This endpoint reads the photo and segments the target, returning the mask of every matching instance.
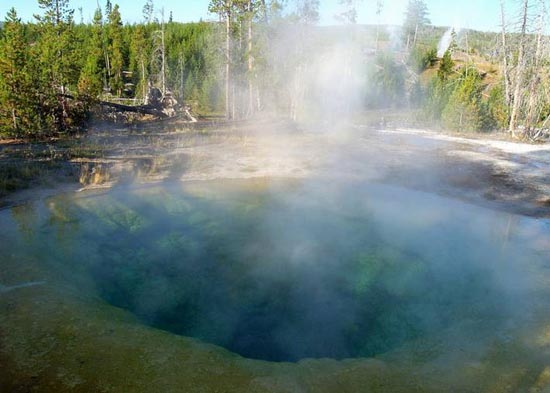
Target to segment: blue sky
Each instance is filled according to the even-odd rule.
[[[482,30],[497,30],[499,23],[499,0],[463,0],[459,1],[443,0],[426,0],[430,13],[431,22],[437,25],[472,28]],[[196,21],[200,19],[210,19],[214,17],[208,14],[208,0],[154,0],[156,10],[164,7],[166,18],[171,10],[175,21]],[[36,0],[0,0],[0,15],[4,16],[13,5],[24,20],[31,20],[33,14],[40,12]],[[407,0],[384,0],[385,6],[381,18],[383,24],[401,24]],[[142,7],[146,0],[110,0],[120,5],[122,17],[126,22],[136,22],[142,18]],[[376,0],[361,0],[358,7],[359,23],[376,23],[375,6]],[[338,0],[321,0],[321,23],[325,25],[335,24],[334,16],[338,11]],[[75,15],[76,20],[81,19],[77,8],[82,7],[84,20],[90,21],[97,2],[88,0],[71,0],[71,6],[76,10]],[[512,14],[513,0],[507,0]],[[100,4],[104,6],[105,0],[100,0]]]

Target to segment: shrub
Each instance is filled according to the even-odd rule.
[[[414,68],[417,73],[420,73],[432,66],[437,62],[437,50],[434,46],[426,50],[423,50],[417,47],[415,47],[410,55],[409,61],[409,65]]]
[[[509,112],[508,107],[505,102],[504,91],[502,84],[499,85],[491,89],[487,103],[487,112],[488,116],[492,122],[492,124],[488,124],[486,128],[492,128],[505,129],[508,127],[509,117]]]
[[[405,90],[405,68],[400,64],[391,56],[387,54],[382,54],[377,57],[375,64],[369,71],[369,78],[371,85],[366,97],[367,106],[374,108],[381,108],[396,107],[404,103],[406,97]]]
[[[453,60],[452,59],[452,52],[449,50],[447,50],[444,55],[440,63],[440,66],[438,71],[438,75],[440,79],[444,81],[448,79],[452,73],[454,69],[455,64]]]
[[[482,98],[481,91],[482,93],[481,77],[475,68],[466,68],[461,75],[456,81],[453,91],[442,113],[442,120],[445,127],[452,130],[461,131],[478,131],[483,129],[484,124],[483,107],[481,99]]]
[[[428,85],[424,96],[423,115],[428,120],[439,121],[443,111],[447,105],[451,92],[452,85],[442,80],[437,76],[432,79]]]

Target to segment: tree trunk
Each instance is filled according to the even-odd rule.
[[[17,130],[18,126],[17,128],[17,122],[16,111],[14,107],[12,110],[12,117],[14,130]]]
[[[166,92],[166,68],[165,47],[165,41],[164,20],[164,15],[163,18],[161,31],[161,35],[162,55],[162,61],[161,70],[162,76],[161,74],[162,82],[162,93],[163,97],[165,96]]]
[[[105,52],[106,68],[107,73],[106,80],[106,86],[110,89],[111,70],[110,65],[110,60],[109,56],[107,52]]]
[[[231,24],[232,20],[231,5],[231,0],[226,0],[226,38],[226,76],[226,93],[225,107],[226,115],[226,119],[231,121],[232,117],[231,87]]]
[[[165,113],[158,109],[153,108],[149,106],[129,106],[121,104],[112,103],[110,102],[100,101],[99,103],[101,106],[111,108],[121,112],[131,112],[135,113],[146,114],[156,116],[161,118],[165,118],[169,117]]]
[[[260,89],[259,87],[256,87],[256,109],[257,111],[261,111],[262,109],[262,99]]]
[[[542,3],[541,13],[539,16],[539,23],[536,41],[535,57],[533,60],[533,68],[531,74],[531,79],[529,87],[529,100],[526,119],[525,131],[528,136],[531,132],[531,128],[538,115],[536,114],[537,108],[536,108],[538,99],[537,88],[540,82],[540,66],[542,55],[542,38],[544,30],[544,26],[545,14],[544,3]]]
[[[252,0],[248,0],[248,31],[247,42],[248,46],[247,50],[248,64],[248,116],[252,116],[254,112],[254,92],[253,73],[253,69],[254,61],[252,53],[253,49],[253,28],[252,24],[253,20],[252,9]]]
[[[522,83],[524,78],[525,68],[525,57],[526,35],[529,0],[523,0],[523,11],[518,58],[518,62],[516,70],[514,91],[510,121],[509,130],[513,137],[515,137],[515,132],[517,128],[517,124],[521,105],[521,99]]]
[[[145,73],[145,67],[143,59],[141,59],[141,69],[142,71],[141,80],[143,92],[143,96],[142,98],[144,103],[146,102],[147,90],[146,78]]]
[[[505,15],[504,0],[500,0],[501,14],[501,21],[502,25],[501,38],[502,42],[503,62],[503,73],[505,89],[505,103],[509,109],[511,103],[510,82],[508,59],[507,37]]]
[[[180,99],[182,103],[185,101],[184,86],[185,88],[185,61],[184,54],[183,51],[180,55]]]

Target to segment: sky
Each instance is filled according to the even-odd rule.
[[[432,24],[440,26],[450,26],[458,28],[470,28],[480,30],[498,30],[500,15],[499,0],[425,0],[428,6]],[[213,19],[216,18],[207,12],[209,0],[154,0],[156,10],[165,9],[166,20],[171,10],[174,20],[183,22]],[[26,21],[32,20],[33,14],[41,13],[36,0],[0,0],[0,14],[3,19],[10,7],[15,7],[20,17]],[[404,18],[404,11],[408,0],[383,0],[385,5],[381,17],[381,24],[400,25]],[[113,4],[118,3],[124,21],[132,23],[142,20],[142,8],[146,0],[111,0]],[[356,0],[358,4],[358,23],[376,24],[377,20],[375,9],[376,0]],[[321,25],[328,25],[337,24],[333,16],[339,12],[338,0],[321,0]],[[82,7],[82,16],[85,22],[91,21],[96,4],[94,0],[70,0],[71,7],[75,9],[75,21],[80,21],[79,7]],[[506,0],[511,14],[514,7],[514,0]],[[105,0],[100,0],[100,5],[104,6]]]

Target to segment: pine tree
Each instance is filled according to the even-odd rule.
[[[447,50],[444,55],[440,63],[440,66],[438,72],[438,77],[439,77],[441,81],[446,81],[452,73],[454,69],[455,64],[452,58],[451,50]]]
[[[423,108],[423,115],[425,119],[436,121],[440,120],[443,111],[447,105],[450,96],[452,92],[452,88],[451,84],[441,80],[437,75],[431,79],[426,89],[424,97]]]
[[[130,54],[130,68],[134,76],[134,82],[136,86],[135,93],[136,97],[144,99],[147,94],[148,80],[149,75],[148,60],[150,56],[150,49],[148,45],[149,40],[147,39],[146,30],[144,25],[137,25],[134,30],[132,36],[129,50]]]
[[[320,0],[298,0],[297,3],[297,14],[302,22],[308,25],[312,25],[316,24],[319,20],[320,15],[319,12]]]
[[[110,15],[113,9],[112,4],[110,0],[107,0],[106,2],[105,9],[105,13],[106,15]]]
[[[38,22],[38,28],[40,35],[37,48],[39,63],[34,65],[39,77],[38,81],[43,98],[41,111],[46,115],[43,119],[48,127],[60,131],[67,129],[69,125],[67,121],[69,117],[69,110],[66,95],[70,90],[71,85],[76,86],[79,77],[77,53],[75,49],[75,39],[73,27],[73,18],[74,10],[70,9],[68,0],[39,0],[39,6],[45,11],[42,16],[34,15]]]
[[[41,36],[39,41],[42,58],[42,65],[47,73],[51,83],[60,90],[64,91],[69,83],[69,78],[74,68],[70,56],[74,48],[74,38],[72,29],[74,10],[68,8],[68,0],[39,0],[40,7],[44,10],[44,16],[35,16],[39,23],[39,29]]]
[[[88,43],[88,56],[84,67],[80,76],[78,87],[79,93],[91,98],[96,98],[101,94],[103,86],[102,76],[105,71],[105,63],[103,49],[103,19],[101,9],[97,8],[94,14],[93,23],[91,29],[91,37]]]
[[[339,4],[343,7],[343,11],[340,14],[336,15],[336,18],[346,24],[357,24],[357,17],[356,0],[339,0]]]
[[[33,126],[34,121],[33,110],[34,95],[32,93],[30,77],[27,70],[28,48],[24,35],[24,28],[13,7],[7,15],[2,38],[0,42],[0,76],[0,132],[3,130],[15,135],[20,136],[26,131],[30,130]]]
[[[35,16],[38,20],[55,25],[59,25],[69,23],[73,19],[74,10],[69,7],[69,0],[38,0],[39,7],[45,11],[43,16]]]
[[[453,28],[451,32],[451,41],[448,49],[451,53],[452,55],[458,48],[458,41],[457,34],[454,28]]]
[[[369,94],[370,96],[368,100],[371,107],[378,108],[387,108],[393,106],[398,106],[403,103],[406,97],[405,84],[405,68],[390,55],[383,53],[378,55],[369,73],[369,78],[372,82],[372,88]]]
[[[442,114],[442,119],[445,126],[449,129],[460,131],[478,131],[482,129],[483,123],[481,99],[482,88],[480,75],[475,69],[467,67],[457,81],[456,85]]]
[[[109,85],[111,89],[117,96],[121,96],[124,87],[123,74],[124,61],[123,48],[122,23],[118,5],[116,3],[108,17],[108,26],[107,33],[109,42],[108,49],[110,61],[110,66]]]
[[[504,91],[505,87],[504,84],[504,80],[500,84],[491,89],[487,102],[487,110],[489,114],[490,120],[492,121],[493,125],[492,129],[496,129],[495,128],[503,130],[507,129],[509,122],[509,107],[506,103]]]
[[[405,16],[405,21],[403,25],[403,36],[408,48],[415,46],[418,39],[419,33],[421,33],[422,28],[430,24],[428,8],[424,0],[409,0]]]
[[[154,9],[154,5],[153,0],[147,0],[145,5],[144,5],[142,13],[143,13],[143,17],[146,24],[149,24],[153,22]]]

